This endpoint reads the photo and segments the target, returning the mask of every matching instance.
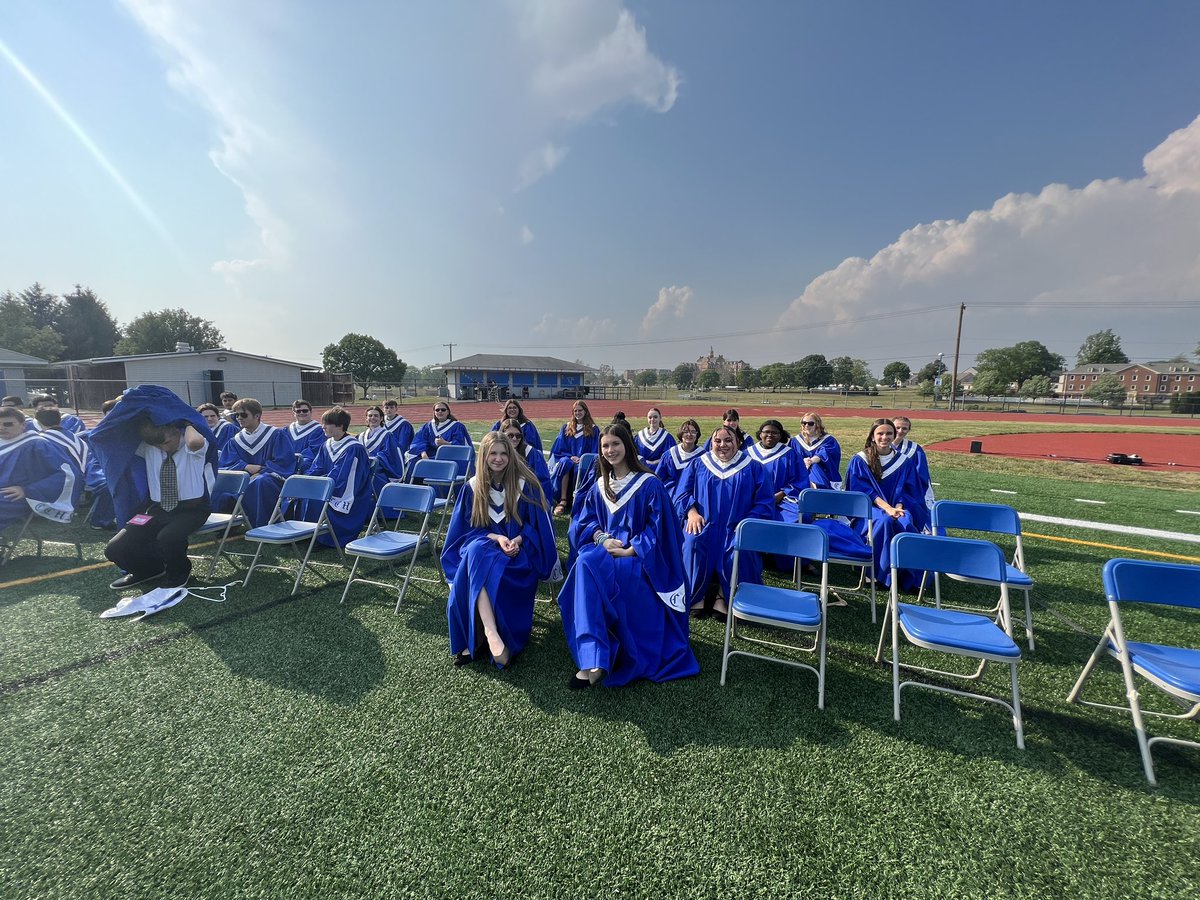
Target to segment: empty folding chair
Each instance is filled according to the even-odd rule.
[[[581,493],[589,488],[596,481],[597,473],[596,465],[598,457],[596,453],[588,452],[581,455],[576,472],[576,478],[572,498],[573,509]]]
[[[811,515],[823,515],[865,520],[868,524],[866,540],[859,537],[857,530],[848,526],[857,542],[847,536],[846,540],[839,540],[830,547],[828,560],[830,564],[859,568],[860,576],[857,584],[852,586],[830,586],[831,591],[863,592],[864,585],[869,586],[871,604],[872,624],[877,621],[876,584],[871,576],[874,558],[873,531],[869,526],[871,515],[871,501],[867,494],[853,491],[821,490],[809,488],[801,491],[798,500],[798,507],[801,518]]]
[[[396,587],[391,584],[355,576],[360,560],[367,559],[393,563],[407,553],[411,553],[409,565],[398,587],[399,592],[395,612],[399,614],[400,606],[410,581],[416,580],[445,584],[439,561],[433,560],[440,577],[436,579],[414,578],[413,571],[421,546],[433,546],[429,534],[430,520],[434,509],[435,493],[432,487],[426,485],[386,484],[381,491],[367,535],[350,542],[345,549],[345,554],[355,558],[340,602],[344,602],[351,585],[357,582],[384,587]],[[399,525],[408,511],[421,517],[417,532],[401,531]],[[400,512],[393,529],[387,529],[383,509]]]
[[[295,548],[296,544],[307,539],[308,545],[296,571],[296,575],[291,594],[295,594],[308,563],[317,538],[320,534],[328,533],[337,547],[337,540],[328,522],[328,506],[334,487],[333,479],[323,476],[292,475],[286,479],[268,524],[250,529],[245,535],[245,539],[258,545],[242,586],[247,585],[256,567],[290,572],[291,568],[275,565],[257,565],[264,544],[289,545]],[[311,500],[321,503],[318,519],[314,522],[288,520],[283,517],[290,500],[302,501]]]
[[[721,685],[725,684],[728,661],[732,656],[743,655],[806,669],[817,675],[818,708],[823,710],[824,698],[829,558],[827,534],[816,526],[748,519],[738,525],[735,535],[735,556],[722,662]],[[743,551],[795,558],[797,573],[801,559],[819,562],[822,570],[820,593],[802,591],[798,575],[793,588],[781,588],[761,584],[739,583],[739,560]],[[815,638],[812,647],[800,647],[738,633],[738,622],[813,634]],[[817,666],[793,660],[742,650],[730,650],[734,638],[764,646],[812,652],[817,655]]]
[[[456,464],[456,479],[458,484],[463,484],[470,475],[470,464],[474,457],[474,447],[455,444],[453,445],[444,445],[437,448],[435,455],[435,460],[453,460]]]
[[[421,459],[413,464],[411,481],[415,484],[424,484],[433,487],[437,493],[446,490],[446,497],[435,497],[434,510],[441,513],[434,537],[434,544],[439,546],[448,523],[448,515],[453,506],[457,495],[458,479],[458,466],[456,461],[447,459],[437,460]]]
[[[998,704],[1011,711],[1018,749],[1025,749],[1017,673],[1021,650],[1012,638],[1011,612],[1009,605],[1006,562],[1002,551],[992,542],[940,536],[906,533],[895,536],[891,544],[892,585],[876,660],[882,660],[884,640],[890,624],[891,634],[894,705],[894,719],[900,720],[900,694],[903,687],[914,686]],[[1000,586],[999,624],[985,615],[898,602],[898,570],[903,568],[931,571]],[[1012,702],[989,696],[916,681],[899,682],[900,668],[970,681],[981,678],[988,662],[1006,663],[1010,668]],[[901,635],[916,647],[979,660],[979,666],[972,675],[904,664],[900,660]]]
[[[43,545],[47,543],[69,544],[74,546],[77,559],[83,562],[82,541],[75,535],[54,533],[72,524],[68,522],[51,521],[39,516],[30,510],[17,526],[12,529],[15,533],[11,539],[0,540],[0,565],[4,565],[15,556],[18,544],[25,538],[36,542],[36,555],[40,558],[43,554]]]
[[[1067,698],[1071,703],[1131,713],[1147,780],[1152,785],[1157,784],[1151,752],[1155,743],[1166,743],[1200,748],[1200,743],[1165,736],[1147,737],[1143,716],[1147,715],[1170,719],[1197,721],[1200,716],[1200,649],[1161,644],[1128,641],[1119,605],[1132,603],[1151,604],[1200,610],[1200,566],[1127,559],[1111,559],[1103,568],[1103,582],[1110,613],[1110,621],[1101,639]],[[1120,662],[1128,707],[1083,700],[1081,695],[1084,685],[1106,652]],[[1142,708],[1135,674],[1161,690],[1184,709],[1182,713],[1172,714]]]
[[[1020,519],[1015,509],[1007,505],[959,501],[943,500],[934,503],[932,517],[932,526],[936,535],[948,533],[937,529],[955,529],[1006,535],[1015,537],[1015,551],[1011,562],[1006,565],[1008,586],[1023,591],[1025,604],[1025,627],[1029,649],[1034,651],[1035,645],[1031,606],[1032,578],[1027,574],[1024,558]],[[934,574],[935,605],[941,607],[940,577]],[[993,583],[948,574],[954,580],[979,584]],[[924,589],[927,577],[923,577],[918,602]],[[999,608],[993,607],[993,615]]]
[[[210,564],[208,577],[212,577],[218,562],[224,551],[225,544],[233,527],[245,527],[249,524],[242,507],[242,499],[250,479],[248,472],[238,470],[219,470],[212,490],[212,494],[227,494],[236,498],[231,513],[210,513],[206,522],[191,536],[203,537],[220,534],[218,545]],[[237,554],[229,553],[228,555],[248,556],[250,554]]]

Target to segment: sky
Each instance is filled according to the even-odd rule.
[[[1113,327],[1131,359],[1154,360],[1194,351],[1200,330],[1200,2],[1134,2],[715,2],[711,0],[411,0],[5,0],[0,5],[0,290],[92,288],[122,325],[147,310],[181,306],[216,323],[230,348],[313,364],[343,333],[371,333],[418,367],[476,353],[522,353],[624,368],[669,367],[713,351],[757,366],[818,353],[866,359],[877,376],[894,359],[918,367],[954,349],[959,306],[964,303],[961,368],[981,350],[1037,339],[1071,363],[1087,334]]]

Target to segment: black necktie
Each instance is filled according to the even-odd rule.
[[[171,454],[167,452],[160,469],[160,505],[163,510],[168,512],[174,509],[179,503],[179,490],[176,465]]]

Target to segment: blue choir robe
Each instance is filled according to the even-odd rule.
[[[543,452],[530,446],[525,447],[525,460],[541,486],[545,495],[547,502],[551,502],[552,481],[547,463]]]
[[[909,507],[916,490],[918,476],[915,461],[894,451],[881,461],[882,477],[878,479],[871,473],[864,449],[853,456],[847,469],[846,489],[867,494],[872,502],[872,515],[870,523],[858,523],[859,531],[865,536],[867,527],[872,528],[875,558],[874,575],[878,583],[890,588],[890,541],[897,534],[916,531]],[[898,520],[887,515],[874,504],[880,498],[892,506],[904,505],[904,513]],[[906,590],[916,589],[919,578],[909,570],[905,570],[900,587]]]
[[[664,428],[660,428],[653,436],[647,428],[643,428],[634,435],[634,442],[638,452],[638,456],[647,467],[654,471],[662,457],[677,443],[675,437]]]
[[[85,486],[89,452],[87,444],[79,434],[58,429],[49,429],[41,432],[41,437],[50,444],[57,454],[61,463],[65,463],[69,469],[68,478],[71,483],[67,508],[60,510],[66,516],[59,521],[69,522],[81,500],[83,490]]]
[[[65,431],[72,434],[78,435],[87,430],[85,423],[78,417],[73,414],[67,413],[61,413],[61,418],[60,427]]]
[[[407,457],[411,462],[426,454],[429,459],[435,458],[438,447],[435,440],[439,438],[450,443],[474,448],[473,443],[467,430],[462,423],[454,419],[448,419],[439,425],[435,419],[425,423],[417,433],[408,450]]]
[[[243,498],[243,507],[251,526],[257,527],[267,524],[275,507],[284,480],[295,471],[295,460],[290,441],[281,430],[269,425],[262,424],[252,435],[240,429],[220,453],[220,469],[244,471],[247,465],[263,466],[259,473],[251,476]],[[214,510],[220,512],[231,511],[235,501],[233,494],[214,494],[212,501]]]
[[[689,644],[687,605],[688,585],[682,555],[683,534],[668,492],[652,473],[636,472],[625,478],[614,502],[607,497],[599,480],[582,497],[570,527],[571,540],[581,548],[558,597],[566,640],[578,669],[603,669],[607,674],[603,683],[612,688],[642,678],[657,682],[698,674],[700,666]],[[594,542],[595,531],[605,532],[635,550],[635,556],[615,557]]]
[[[106,476],[97,453],[90,451],[92,431],[88,430],[79,435],[89,444],[89,450],[84,478],[85,489],[92,493],[93,503],[87,521],[89,525],[98,528],[107,528],[115,524],[115,514],[111,492],[108,489]]]
[[[529,497],[523,478],[518,485],[522,495],[516,507],[522,524],[505,516],[504,492],[488,485],[490,520],[486,527],[473,526],[471,522],[475,493],[480,487],[476,476],[468,480],[459,492],[442,551],[441,562],[451,589],[447,604],[450,651],[455,656],[486,644],[485,635],[476,632],[476,606],[481,592],[486,589],[493,609],[499,634],[508,650],[515,655],[527,645],[532,630],[534,607],[539,580],[548,579],[558,561],[554,530],[548,511]],[[511,538],[522,537],[520,552],[510,559],[488,535],[494,533]]]
[[[775,516],[773,491],[767,470],[744,451],[739,451],[728,464],[723,464],[711,453],[705,453],[685,471],[679,485],[675,506],[681,521],[686,522],[687,512],[694,507],[705,520],[700,534],[684,534],[683,554],[692,593],[688,606],[701,602],[714,575],[718,576],[723,596],[729,599],[734,555],[734,539],[737,526],[742,520],[750,518],[773,520]],[[758,553],[743,551],[739,568],[739,580],[750,583],[761,583],[762,561]]]
[[[357,438],[363,446],[368,458],[374,462],[374,474],[372,480],[372,489],[376,498],[387,483],[403,480],[405,470],[403,458],[396,445],[395,434],[382,426],[374,429],[369,429],[359,433]]]
[[[840,473],[841,453],[840,443],[831,435],[826,434],[812,443],[808,443],[799,436],[792,438],[790,444],[801,460],[801,466],[804,467],[804,460],[811,458],[818,460],[807,468],[806,482],[801,484],[801,488],[828,489],[840,489],[842,478]]]
[[[344,547],[358,536],[373,511],[374,505],[371,490],[370,462],[365,448],[355,435],[346,435],[341,440],[326,439],[306,474],[313,476],[325,476],[333,479],[334,486],[328,509],[328,518],[338,545]],[[315,523],[320,513],[321,503],[310,500],[301,502],[294,518]],[[328,534],[322,534],[316,541],[325,546],[334,546],[334,541]]]
[[[240,429],[235,425],[224,419],[219,419],[217,426],[212,432],[214,436],[216,447],[219,453]]]
[[[414,437],[414,426],[403,416],[399,414],[391,419],[385,418],[382,424],[392,436],[394,445],[402,461],[409,453]]]
[[[570,457],[581,457],[586,453],[598,453],[599,441],[599,427],[592,426],[590,433],[568,434],[567,426],[563,425],[552,446],[549,468],[551,473],[553,490],[552,501],[556,501],[561,497],[564,483],[568,486],[568,498],[574,486],[577,465]]]
[[[801,487],[803,464],[788,443],[780,443],[768,450],[758,442],[754,442],[747,451],[750,457],[759,462],[765,467],[770,478],[772,493],[783,492],[785,496],[782,503],[774,505],[776,521],[797,521],[798,517],[795,501]],[[789,499],[793,502],[788,504]]]
[[[31,511],[52,521],[69,522],[74,508],[70,498],[75,487],[69,465],[63,461],[61,453],[38,433],[22,432],[18,437],[0,444],[0,487],[21,486],[26,494],[24,500],[16,501],[0,496],[0,530],[25,519]]]
[[[700,457],[705,451],[703,447],[697,445],[691,452],[687,452],[677,443],[662,456],[656,469],[656,475],[667,489],[672,498],[673,504],[677,499],[677,490],[684,471]]]
[[[897,452],[914,460],[917,472],[917,482],[914,488],[914,494],[905,506],[912,513],[914,526],[921,532],[931,533],[932,508],[935,500],[927,458],[924,448],[916,442],[906,439],[895,446]]]
[[[755,439],[753,435],[743,433],[742,440],[739,449],[742,450],[747,450],[751,445],[755,443]],[[703,450],[707,452],[707,451],[711,450],[711,437],[706,440],[703,446]]]
[[[524,439],[526,445],[535,449],[540,452],[543,450],[542,442],[537,428],[532,421],[527,420],[521,426]],[[492,426],[491,431],[500,431],[501,421],[497,421]]]
[[[306,473],[327,439],[322,425],[319,421],[313,420],[303,427],[296,422],[292,422],[282,430],[291,445],[292,453],[300,457],[293,472]]]

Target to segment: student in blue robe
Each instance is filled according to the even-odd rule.
[[[525,444],[541,453],[544,448],[536,425],[528,419],[519,401],[509,398],[503,408],[501,419],[492,426],[491,431],[500,431],[504,422],[509,419],[515,419],[519,424],[523,432]]]
[[[0,408],[0,531],[25,519],[31,511],[54,521],[64,521],[63,515],[71,508],[71,494],[74,488],[69,466],[62,461],[60,453],[38,434],[25,430],[25,418],[20,409],[11,406]]]
[[[578,670],[569,683],[571,688],[585,688],[600,683],[613,688],[641,678],[657,682],[698,674],[700,668],[690,646],[686,601],[688,592],[682,553],[683,534],[667,491],[649,469],[638,460],[637,449],[627,428],[610,424],[600,437],[600,477],[581,498],[569,530],[580,551],[558,596],[566,640]]]
[[[40,436],[53,447],[61,462],[69,468],[70,491],[61,505],[59,521],[70,522],[81,501],[85,484],[88,459],[88,447],[84,439],[78,434],[64,430],[61,425],[62,415],[57,406],[40,408],[35,415],[40,431]]]
[[[701,432],[698,423],[693,419],[687,419],[681,425],[676,435],[677,441],[661,458],[655,470],[657,476],[671,496],[673,504],[677,498],[677,488],[683,473],[706,450],[698,443]]]
[[[116,526],[115,514],[111,492],[109,491],[106,476],[97,453],[91,451],[91,442],[94,429],[90,429],[80,434],[88,445],[87,468],[85,472],[85,489],[92,494],[93,501],[86,523],[95,530],[108,530]],[[101,409],[102,417],[108,414],[119,401],[114,398],[103,402]]]
[[[716,429],[710,439],[712,448],[686,470],[680,482],[675,506],[684,523],[683,555],[691,592],[688,605],[701,615],[712,583],[717,580],[717,592],[711,610],[714,617],[725,618],[734,556],[733,546],[737,525],[746,518],[772,520],[775,516],[774,497],[770,478],[765,468],[738,447],[735,429],[723,425]],[[757,553],[746,552],[741,555],[739,578],[748,583],[761,583],[762,562]]]
[[[298,458],[294,472],[307,473],[314,459],[324,445],[326,438],[322,422],[312,419],[312,404],[305,400],[300,399],[293,402],[292,406],[294,421],[283,429],[291,445],[292,451]]]
[[[879,584],[890,587],[890,541],[896,534],[917,531],[906,505],[915,494],[918,478],[916,465],[912,458],[903,456],[894,449],[895,427],[891,420],[881,418],[873,421],[864,449],[851,458],[847,471],[846,489],[868,494],[874,506],[870,523],[859,523],[864,537],[868,526],[872,529],[875,555],[874,577]],[[914,590],[920,578],[905,569],[900,587],[905,590]]]
[[[656,469],[661,459],[676,443],[675,438],[662,425],[661,411],[656,407],[652,407],[646,414],[647,426],[639,431],[634,437],[638,452],[639,459],[652,471]]]
[[[219,453],[238,431],[239,429],[221,416],[220,411],[216,405],[211,403],[205,403],[195,408],[200,412],[213,434],[215,445]]]
[[[815,412],[806,412],[801,417],[799,435],[792,439],[791,444],[807,471],[807,479],[801,488],[830,489],[840,489],[842,478],[840,471],[841,449],[837,440],[825,431],[821,416]]]
[[[538,481],[547,497],[551,495],[552,483],[547,463],[543,452],[525,443],[525,431],[517,419],[504,419],[501,424],[501,432],[508,437],[517,455],[524,460]]]
[[[366,412],[366,429],[357,435],[373,465],[374,471],[371,487],[376,498],[386,484],[403,480],[405,471],[403,457],[397,448],[395,434],[384,426],[384,412],[379,406],[371,406]]]
[[[393,443],[402,461],[406,458],[414,438],[414,426],[400,413],[398,401],[389,398],[384,405],[384,414],[383,425],[392,436]]]
[[[459,445],[473,448],[473,442],[465,426],[454,417],[448,401],[438,400],[433,407],[433,419],[423,425],[414,438],[407,455],[406,464],[410,470],[413,462],[420,459],[435,459],[438,446]]]
[[[527,645],[532,630],[535,599],[539,581],[548,578],[558,561],[554,530],[540,485],[504,435],[495,431],[483,436],[475,473],[459,492],[440,559],[451,587],[447,605],[450,651],[458,666],[486,653],[502,669]]]
[[[322,414],[320,424],[327,439],[307,470],[307,475],[331,477],[335,483],[328,509],[328,518],[334,535],[321,534],[316,541],[325,546],[334,546],[334,537],[338,546],[343,547],[358,536],[373,511],[374,503],[371,487],[371,465],[364,444],[354,436],[347,434],[351,421],[351,413],[340,407],[333,407]],[[301,503],[294,518],[315,523],[319,515],[321,503],[309,500]]]
[[[61,422],[60,426],[64,431],[74,434],[78,434],[86,430],[86,425],[80,418],[72,414],[61,412],[57,399],[50,394],[34,395],[31,399],[31,405],[34,411],[34,418],[36,422],[36,412],[45,409],[60,410]]]
[[[263,525],[269,521],[285,479],[295,473],[295,459],[290,440],[280,430],[261,422],[262,410],[261,404],[253,398],[242,398],[233,403],[233,414],[243,426],[220,452],[220,468],[227,470],[243,470],[251,475],[242,502],[248,520],[254,528]],[[214,494],[213,509],[219,512],[231,512],[236,499],[230,494]]]
[[[550,470],[552,478],[553,498],[556,502],[554,515],[563,515],[571,509],[577,469],[581,456],[586,453],[596,453],[598,449],[599,429],[595,424],[587,404],[580,399],[573,404],[571,419],[563,425],[551,448]]]
[[[918,531],[931,532],[932,508],[935,500],[926,453],[921,445],[907,438],[912,426],[911,420],[906,416],[897,416],[893,419],[896,429],[895,449],[903,456],[912,458],[915,462],[917,473],[917,482],[908,508],[913,518],[913,522]]]
[[[740,426],[740,412],[735,408],[730,408],[723,413],[722,424],[735,432],[738,449],[746,450],[754,441],[754,437],[744,432]],[[703,444],[705,452],[711,450],[711,438]]]
[[[801,487],[803,465],[788,442],[790,436],[778,420],[771,419],[763,422],[757,433],[758,440],[749,447],[747,451],[751,458],[761,463],[766,469],[770,478],[774,497],[775,519],[781,521],[797,521],[798,516],[795,501]]]

